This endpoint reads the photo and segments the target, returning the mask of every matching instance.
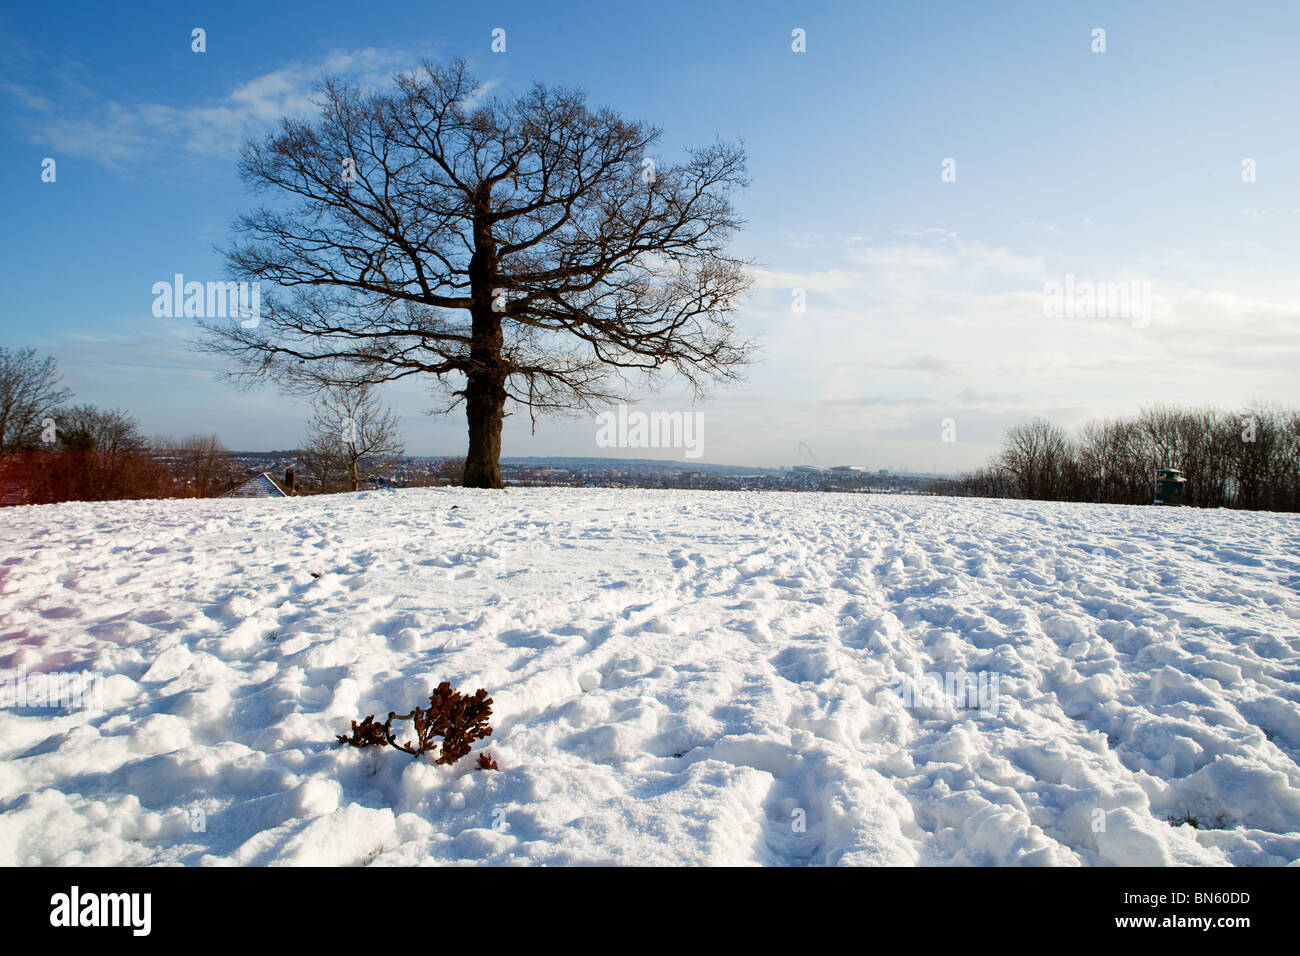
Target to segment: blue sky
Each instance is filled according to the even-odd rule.
[[[378,3],[61,4],[57,16],[35,5],[0,12],[0,131],[5,295],[0,305],[0,343],[54,354],[78,400],[130,410],[146,433],[217,433],[229,447],[253,450],[296,446],[310,409],[270,388],[244,393],[219,378],[216,360],[192,351],[193,325],[152,316],[152,285],[179,272],[201,281],[223,278],[221,255],[233,216],[255,204],[235,175],[237,146],[287,113],[310,111],[311,85],[325,71],[371,85],[423,59],[470,58],[479,77],[505,95],[537,81],[585,88],[593,101],[663,127],[663,154],[716,137],[745,141],[753,186],[739,199],[747,224],[733,248],[758,262],[755,287],[735,321],[763,345],[744,383],[719,389],[697,406],[674,380],[643,396],[641,408],[703,412],[705,461],[765,465],[794,464],[802,440],[822,463],[953,471],[983,462],[1009,423],[1040,414],[1070,426],[1158,401],[1238,405],[1257,399],[1300,404],[1300,291],[1296,236],[1300,221],[1300,70],[1294,68],[1300,5],[1291,2],[1181,3],[437,3]],[[1044,285],[1067,278],[1146,291],[1151,306],[1140,318],[1044,314]],[[464,416],[428,417],[433,400],[409,383],[384,394],[401,415],[408,454],[463,454]],[[593,419],[544,419],[530,436],[526,414],[507,419],[505,455],[601,455]],[[207,30],[207,53],[191,52],[192,28]],[[506,53],[491,53],[491,30],[506,29]],[[41,182],[44,158],[57,160],[57,181]],[[792,29],[806,31],[806,53],[791,51]],[[1105,52],[1093,52],[1093,29],[1105,29]],[[956,181],[941,181],[944,159],[955,161]],[[1255,181],[1243,181],[1243,160],[1253,160]],[[806,310],[792,310],[795,289],[803,289]]]

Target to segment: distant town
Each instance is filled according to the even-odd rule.
[[[667,460],[557,457],[501,458],[503,483],[516,487],[582,487],[849,492],[886,494],[923,493],[943,475],[902,473],[848,466],[821,467],[810,465],[770,468],[718,465]],[[389,475],[362,484],[364,489],[459,485],[463,460],[448,457],[404,456]],[[231,452],[231,458],[248,475],[267,473],[280,478],[292,469],[303,475],[303,463],[297,450],[264,452]]]

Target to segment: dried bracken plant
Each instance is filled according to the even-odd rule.
[[[450,765],[469,753],[473,742],[491,735],[493,730],[487,723],[493,701],[481,687],[472,697],[465,697],[444,681],[432,692],[429,708],[416,707],[410,714],[400,715],[391,711],[383,724],[376,723],[372,714],[359,723],[352,721],[352,736],[337,735],[338,742],[358,747],[371,746],[393,746],[417,757],[435,747],[438,737],[442,737],[441,752],[436,763]],[[414,741],[400,744],[392,731],[393,720],[411,720],[417,736]],[[495,762],[491,760],[491,769],[497,769]],[[480,755],[480,766],[487,768]]]
[[[499,768],[497,763],[490,752],[481,752],[478,757],[478,765],[480,769],[487,770],[498,770]]]
[[[369,715],[359,725],[355,720],[351,722],[352,736],[338,735],[337,739],[341,743],[346,743],[356,747],[362,747],[371,745],[384,746],[392,743],[388,722],[381,724],[375,723],[374,715]]]

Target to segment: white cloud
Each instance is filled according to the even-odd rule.
[[[1176,277],[1186,272],[1186,260],[1140,269],[1107,267],[1081,255],[1061,262],[934,229],[889,243],[846,243],[814,272],[767,270],[743,318],[747,327],[761,328],[768,360],[752,369],[753,396],[778,395],[782,427],[831,459],[870,463],[927,454],[925,442],[938,442],[938,420],[951,415],[961,424],[959,446],[936,450],[940,466],[967,467],[984,459],[1009,423],[1042,414],[1072,428],[1091,418],[1133,413],[1151,401],[1232,406],[1259,395],[1293,404],[1300,395],[1293,369],[1300,366],[1300,285],[1256,275],[1215,278],[1216,288],[1200,288]],[[1148,282],[1152,288],[1149,325],[1108,318],[1045,318],[1043,283],[1070,273],[1094,282]],[[806,313],[792,313],[785,290],[800,285],[810,290]],[[745,425],[717,420],[714,441],[734,432],[738,442]],[[749,409],[750,420],[775,414],[776,408]]]
[[[857,277],[846,271],[837,269],[815,272],[778,271],[756,268],[749,270],[756,288],[761,290],[776,289],[788,291],[792,289],[799,288],[809,291],[832,292],[848,289],[855,285]]]
[[[272,126],[282,116],[306,116],[315,111],[313,87],[322,75],[336,75],[365,87],[382,86],[391,74],[414,59],[403,52],[367,48],[359,50],[334,52],[315,62],[295,62],[235,85],[222,99],[200,106],[104,99],[86,88],[63,84],[64,96],[57,102],[13,81],[0,84],[0,89],[20,110],[14,117],[25,136],[57,153],[87,157],[112,167],[173,157],[175,144],[191,156],[226,159],[235,154],[244,139]]]

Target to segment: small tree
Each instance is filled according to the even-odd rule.
[[[242,477],[241,471],[217,435],[193,434],[179,440],[167,437],[155,437],[151,443],[154,454],[165,461],[181,488],[181,493],[197,497],[213,497],[220,496],[238,484]]]
[[[1022,497],[1033,499],[1050,498],[1057,494],[1066,472],[1066,463],[1072,456],[1072,450],[1067,436],[1061,428],[1044,419],[1039,418],[1028,422],[1015,425],[1007,430],[999,465],[1013,477]]]
[[[338,436],[322,430],[318,433],[314,425],[310,425],[300,453],[303,470],[299,480],[304,492],[312,490],[318,493],[330,493],[344,490],[347,486],[346,473]]]
[[[380,405],[373,381],[332,384],[318,396],[314,415],[308,426],[304,460],[325,491],[332,476],[340,473],[353,492],[358,490],[361,483],[391,471],[397,464],[403,451],[398,432],[398,419],[391,411]]]
[[[72,395],[69,391],[59,386],[60,377],[53,358],[38,359],[34,349],[16,350],[0,347],[0,454],[39,447],[45,419],[56,419],[56,409]]]
[[[22,481],[31,504],[73,500],[105,500],[166,497],[173,493],[173,480],[166,468],[144,452],[146,444],[134,421],[121,410],[103,410],[86,404],[58,412],[58,450],[28,452],[22,456]]]
[[[60,446],[69,451],[95,451],[103,455],[116,456],[141,453],[146,447],[147,443],[139,431],[136,421],[120,409],[106,410],[83,404],[57,412],[57,435]]]

